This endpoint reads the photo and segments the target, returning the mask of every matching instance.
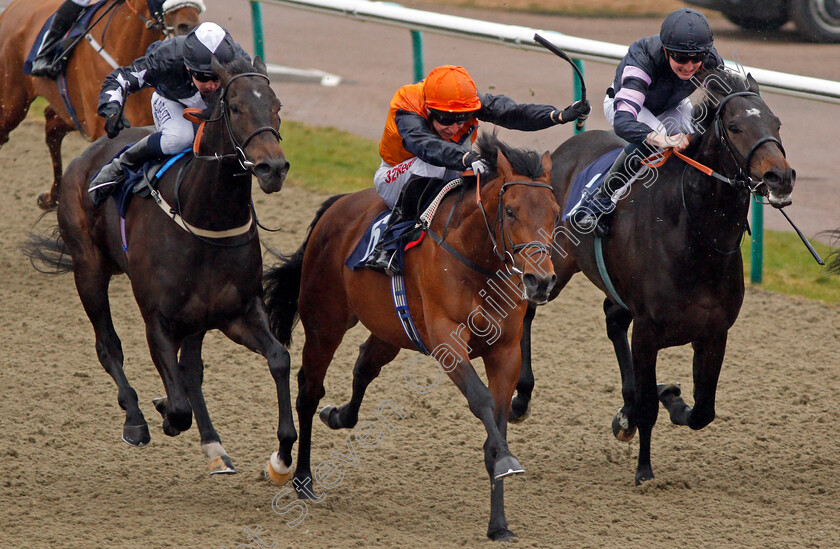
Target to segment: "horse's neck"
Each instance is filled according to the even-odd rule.
[[[744,190],[739,190],[726,183],[706,175],[694,168],[682,166],[678,171],[676,190],[679,199],[688,214],[688,230],[694,237],[703,240],[704,244],[711,245],[721,250],[732,250],[737,246],[746,227],[749,204],[749,194]],[[710,135],[709,140],[701,144],[702,148],[696,159],[725,177],[734,177],[736,168],[732,160],[721,148],[719,142]]]
[[[451,241],[465,256],[469,256],[473,262],[489,270],[494,270],[502,266],[493,251],[493,245],[487,227],[488,223],[491,230],[495,231],[496,217],[498,206],[498,186],[487,186],[481,189],[482,203],[478,205],[473,192],[468,191],[458,206],[451,223],[452,227],[448,232],[447,241]],[[486,222],[482,210],[482,204],[486,214]],[[446,219],[445,215],[439,219]],[[499,247],[503,243],[498,241]],[[442,213],[446,208],[441,208]]]
[[[126,66],[144,55],[149,45],[165,37],[159,30],[147,28],[142,18],[150,19],[146,0],[127,0],[120,3],[98,23],[94,35],[121,66]],[[95,21],[109,4],[107,4],[93,17]]]
[[[192,224],[211,230],[226,230],[246,223],[250,215],[251,193],[251,180],[250,173],[244,171],[236,160],[229,159],[221,160],[214,160],[197,158],[193,160],[180,177],[181,181],[178,191],[179,200],[182,210],[182,216]]]

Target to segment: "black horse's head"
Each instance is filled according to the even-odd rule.
[[[706,95],[695,108],[694,118],[700,131],[716,143],[722,164],[726,169],[751,180],[750,185],[763,195],[768,197],[770,204],[779,208],[789,205],[795,181],[795,173],[786,160],[779,133],[781,123],[760,96],[758,85],[751,75],[745,76],[730,70],[711,70],[700,75]]]
[[[489,226],[489,213],[496,208],[496,219],[490,234],[497,256],[504,262],[509,273],[521,274],[523,298],[535,304],[545,303],[556,281],[556,277],[550,255],[554,225],[560,211],[550,185],[551,160],[547,152],[541,156],[530,150],[512,148],[498,140],[495,134],[484,134],[478,139],[477,144],[481,157],[488,163],[490,170],[480,178],[487,183],[481,188],[482,200],[489,211],[484,213]]]
[[[281,103],[270,86],[264,63],[258,57],[253,64],[244,59],[238,59],[224,66],[213,57],[211,66],[215,74],[219,76],[221,86],[215,100],[198,118],[208,123],[201,140],[200,153],[207,156],[219,155],[240,163],[242,167],[257,176],[260,187],[266,194],[281,190],[290,165],[279,142],[280,111]],[[209,123],[214,123],[211,131]]]

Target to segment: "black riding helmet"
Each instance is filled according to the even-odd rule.
[[[207,22],[199,25],[188,34],[184,43],[184,63],[190,71],[198,73],[212,74],[211,60],[214,55],[223,64],[233,61],[236,55],[236,47],[231,35],[224,29],[215,23]]]
[[[697,10],[686,8],[681,8],[668,15],[662,24],[659,37],[666,51],[691,54],[696,53],[706,53],[710,51],[713,45],[713,34],[709,23],[705,16]]]

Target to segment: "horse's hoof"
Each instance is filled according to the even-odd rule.
[[[523,410],[522,411],[523,406],[518,399],[520,397],[514,397],[512,400],[508,421],[510,423],[517,424],[522,422],[529,418],[531,411],[531,400],[528,401]]]
[[[494,468],[494,479],[499,480],[511,475],[524,473],[525,472],[524,468],[514,456],[508,455],[496,461]]]
[[[153,404],[156,410],[160,413],[162,417],[166,418],[165,414],[167,405],[167,397],[159,397],[152,400]]]
[[[659,399],[663,404],[667,405],[664,399],[668,399],[670,397],[679,397],[681,394],[681,386],[679,382],[676,383],[666,384],[663,383],[657,384],[657,394]]]
[[[264,473],[267,480],[272,484],[278,486],[282,486],[287,482],[291,475],[292,471],[290,466],[286,466],[284,462],[279,457],[279,453],[274,451],[265,466]]]
[[[209,464],[210,475],[221,474],[236,474],[237,472],[233,466],[231,459],[226,455],[215,457]]]
[[[639,486],[642,484],[655,478],[652,470],[647,470],[643,471],[638,471],[635,476],[635,485]]]
[[[142,447],[146,445],[150,442],[150,433],[148,428],[148,424],[145,423],[140,425],[124,425],[123,429],[122,440],[128,444],[137,447]]]
[[[49,195],[49,193],[45,192],[39,195],[37,199],[37,205],[43,210],[49,210],[57,205],[53,199]]]
[[[338,415],[338,408],[335,406],[328,405],[323,407],[319,413],[319,417],[322,422],[331,429],[336,430],[342,428],[339,424]]]
[[[492,531],[488,530],[487,534],[488,538],[494,541],[503,542],[507,542],[512,540],[518,536],[510,530],[506,528],[501,529]]]
[[[635,436],[636,430],[636,425],[631,425],[629,419],[623,412],[619,411],[615,415],[612,421],[612,430],[615,438],[623,442],[629,442]]]

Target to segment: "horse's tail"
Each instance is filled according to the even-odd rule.
[[[72,259],[62,238],[58,226],[53,226],[48,233],[38,233],[30,232],[20,247],[23,254],[28,257],[32,265],[37,271],[47,274],[61,274],[73,271]]]
[[[840,274],[840,247],[836,247],[828,256],[826,259],[826,270],[835,274]],[[840,229],[829,231],[824,232],[829,238],[831,243],[834,244],[840,243]]]
[[[299,296],[303,261],[305,250],[314,227],[329,207],[344,195],[332,196],[322,204],[309,227],[301,247],[290,257],[278,256],[279,262],[265,271],[263,278],[266,308],[270,329],[283,345],[290,346],[292,339],[292,331],[298,320],[298,300]]]

